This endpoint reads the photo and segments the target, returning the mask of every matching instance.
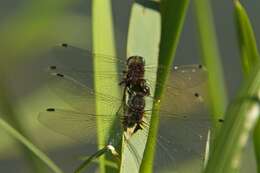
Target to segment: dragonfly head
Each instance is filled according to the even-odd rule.
[[[136,55],[134,56],[130,56],[127,60],[127,64],[128,66],[134,64],[138,64],[144,66],[145,64],[144,58],[141,56]]]

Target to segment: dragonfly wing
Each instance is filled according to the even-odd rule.
[[[207,114],[207,108],[204,101],[207,99],[206,72],[203,68],[197,65],[189,65],[187,66],[183,66],[175,67],[170,75],[166,84],[165,93],[160,101],[161,105],[159,113],[160,119],[159,129],[157,139],[157,145],[155,163],[155,169],[161,169],[164,167],[172,167],[176,169],[183,161],[192,158],[197,158],[201,164],[201,162],[205,147],[207,135],[210,125],[210,120]],[[141,133],[149,132],[149,128],[148,117],[146,122],[146,130]],[[151,97],[146,99],[149,103],[155,100]],[[144,116],[146,117],[151,116],[152,110],[145,112],[149,115]],[[152,108],[154,111],[156,108]]]
[[[111,108],[107,111],[109,115],[110,114],[115,114],[115,113],[118,109],[122,101],[120,98],[115,97],[96,92],[91,88],[90,88],[71,77],[67,75],[56,72],[54,72],[50,74],[50,87],[52,91],[53,91],[67,103],[72,106],[75,110],[85,112],[91,114],[95,114],[95,99],[98,97],[100,103],[103,103],[109,106]]]
[[[192,88],[196,86],[202,84],[200,83],[206,82],[207,78],[207,72],[205,67],[199,64],[191,64],[193,65],[188,65],[174,66],[174,67],[170,76],[169,77],[168,85],[167,86],[171,87],[175,87],[181,89]]]
[[[51,50],[50,55],[55,62],[51,62],[49,69],[53,70],[53,69],[57,70],[61,73],[69,75],[78,81],[88,86],[93,88],[94,76],[97,78],[104,79],[114,80],[116,85],[119,83],[118,80],[122,79],[123,75],[122,71],[126,68],[125,61],[119,59],[119,58],[107,55],[99,54],[95,54],[88,50],[83,49],[79,48],[66,44],[56,46]],[[103,63],[111,63],[115,65],[118,69],[119,73],[116,71],[112,71],[109,69],[105,69],[101,71],[95,72],[93,68],[94,66],[94,58],[101,58]]]
[[[210,123],[207,118],[203,119],[197,119],[194,117],[190,118],[192,116],[186,117],[183,115],[179,115],[179,118],[171,116],[161,116],[160,120],[158,133],[156,139],[156,151],[154,165],[155,172],[164,169],[170,169],[175,170],[180,169],[179,165],[185,161],[188,161],[189,159],[193,159],[197,160],[198,164],[196,166],[197,171],[194,170],[194,172],[200,172],[204,155],[206,143],[207,135],[210,125]],[[143,133],[148,135],[149,131],[149,123],[144,123],[144,129],[139,131],[139,133]]]
[[[97,142],[97,121],[96,123],[97,117],[98,117],[102,119],[102,126],[100,126],[98,130],[104,132],[108,132],[109,130],[108,126],[115,122],[120,120],[120,116],[106,115],[99,115],[83,113],[78,112],[70,110],[59,109],[51,108],[50,108],[45,111],[40,113],[38,117],[38,119],[42,124],[56,132],[63,135],[84,143],[91,143],[96,144]],[[120,130],[121,129],[115,129],[119,134]]]
[[[200,172],[202,168],[202,162],[206,147],[207,136],[210,125],[210,122],[206,120],[190,120],[178,119],[166,118],[164,117],[160,119],[160,125],[158,135],[159,144],[157,148],[156,156],[158,161],[163,158],[162,153],[167,154],[167,160],[164,161],[161,166],[167,168],[172,167],[174,170],[182,168],[178,166],[183,162],[191,160],[197,160],[198,164],[196,166],[197,171],[194,170],[193,172]]]
[[[161,109],[168,115],[172,115],[185,114],[188,116],[189,113],[191,113],[190,115],[205,113],[207,110],[206,104],[208,96],[207,93],[207,87],[206,83],[207,77],[206,70],[202,66],[198,65],[186,65],[184,66],[176,66],[170,75],[167,82],[164,94],[161,101]]]

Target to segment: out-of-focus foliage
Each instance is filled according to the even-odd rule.
[[[55,154],[51,157],[65,168],[72,172],[72,168],[67,168],[71,160],[76,161],[76,157],[67,158],[67,147],[73,147],[77,148],[78,144],[60,135],[54,133],[41,125],[37,120],[38,113],[51,105],[68,109],[68,105],[47,90],[44,70],[48,57],[47,50],[57,43],[66,42],[76,46],[90,48],[91,42],[94,35],[94,51],[114,55],[116,41],[123,42],[114,35],[112,17],[117,18],[122,16],[110,14],[109,5],[103,6],[96,5],[91,6],[90,0],[79,8],[76,4],[84,2],[65,0],[30,1],[20,2],[12,7],[10,5],[10,13],[3,13],[9,10],[3,10],[0,22],[0,86],[0,95],[1,121],[2,117],[24,136],[37,146],[47,151],[56,152],[62,152],[62,159],[66,158],[68,162],[56,158]],[[235,171],[231,164],[239,164],[240,157],[256,120],[249,111],[253,109],[257,110],[257,103],[249,99],[242,101],[238,99],[238,104],[230,107],[225,119],[223,129],[220,130],[220,136],[212,139],[216,141],[216,145],[212,146],[212,155],[206,167],[206,172],[230,172]],[[202,55],[204,62],[208,68],[211,105],[215,124],[218,124],[218,118],[222,117],[228,100],[225,91],[222,76],[224,72],[220,64],[216,31],[221,26],[213,24],[214,20],[211,13],[210,4],[217,3],[212,1],[197,0],[191,5],[195,5],[197,27],[199,31],[199,40],[201,44]],[[239,1],[235,0],[236,29],[239,37],[238,42],[242,59],[243,70],[250,80],[245,82],[237,97],[255,96],[259,86],[259,70],[251,70],[259,59],[259,55],[256,44],[257,40],[257,29],[255,36],[245,9],[241,5]],[[176,51],[189,2],[188,0],[180,1],[162,0],[160,6],[162,21],[162,29],[159,61],[170,67],[172,63],[172,57]],[[128,43],[128,54],[140,48],[137,52],[147,52],[152,55],[156,55],[156,46],[158,39],[158,12],[143,9],[130,16]],[[12,160],[21,160],[22,155],[32,155],[31,151],[24,150],[1,129],[0,134],[0,172],[2,171],[1,162]],[[141,170],[145,172],[152,172],[153,151],[155,143],[150,140],[151,147],[147,147]],[[259,124],[254,134],[255,152],[259,164],[259,128]],[[193,164],[185,160],[179,164],[189,172]],[[93,19],[78,11],[91,11],[91,7],[95,14]],[[29,158],[28,167],[34,168],[34,172],[42,168],[32,162]],[[121,169],[122,172],[129,172],[130,164],[123,162],[126,169]],[[157,1],[151,3],[153,10],[159,10]],[[167,78],[167,71],[160,76],[160,80]],[[253,172],[255,167],[251,166],[246,172]],[[145,0],[140,0],[139,4],[145,5]],[[101,21],[98,14],[106,16]],[[160,96],[163,89],[159,89],[157,97]],[[156,125],[152,125],[155,135],[156,133]],[[151,15],[156,13],[156,19],[152,19]],[[104,162],[101,171],[105,173]],[[40,156],[45,163],[48,159]],[[110,3],[114,5],[116,1],[106,1]],[[95,23],[95,27],[91,27],[91,22]],[[216,10],[216,15],[223,12]],[[184,49],[190,51],[185,44]],[[109,66],[103,66],[107,68],[117,68]],[[127,159],[127,154],[123,153],[125,158]],[[20,170],[27,173],[29,170]],[[114,7],[114,11],[120,10]],[[226,24],[221,27],[229,27]],[[192,158],[186,158],[191,162]],[[42,172],[50,170],[42,169]],[[151,23],[155,25],[152,29]],[[96,68],[103,68],[101,65]],[[229,64],[231,69],[233,64]],[[113,88],[116,93],[117,88]],[[22,138],[17,137],[22,142]],[[85,148],[79,152],[84,152]],[[95,0],[95,3],[101,1]],[[148,16],[148,20],[144,19]]]
[[[255,34],[252,27],[250,20],[247,14],[246,10],[238,0],[234,1],[235,13],[237,27],[237,32],[239,40],[240,53],[241,59],[241,63],[243,67],[244,77],[246,81],[249,78],[252,73],[253,69],[258,65],[260,61],[260,57],[259,52],[257,46]],[[259,119],[254,132],[254,144],[255,150],[256,160],[258,171],[259,173],[260,171],[260,121]]]

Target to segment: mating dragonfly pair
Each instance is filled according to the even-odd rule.
[[[58,61],[58,65],[51,65],[49,69],[51,85],[52,90],[66,102],[70,104],[74,110],[67,110],[56,108],[49,108],[39,114],[39,122],[59,133],[87,143],[97,143],[97,129],[105,132],[109,131],[108,125],[113,124],[117,125],[113,129],[116,135],[108,136],[106,140],[106,146],[118,148],[120,137],[124,136],[130,151],[135,151],[134,147],[129,139],[137,133],[141,133],[147,136],[149,131],[149,122],[152,112],[155,108],[147,108],[148,104],[152,105],[155,100],[152,96],[156,86],[161,84],[156,81],[156,77],[145,78],[145,75],[150,76],[155,76],[150,74],[156,74],[157,68],[165,68],[160,66],[155,68],[153,64],[146,64],[143,58],[139,56],[132,56],[125,61],[104,55],[94,54],[88,51],[65,44],[54,47],[52,52],[54,56]],[[185,65],[183,66],[175,66],[172,70],[165,87],[165,94],[160,101],[160,123],[158,135],[156,140],[158,144],[158,153],[165,158],[171,158],[166,162],[172,165],[177,164],[179,158],[184,159],[185,156],[190,157],[201,155],[205,145],[205,139],[209,125],[208,119],[205,115],[205,109],[204,101],[205,95],[206,70],[200,65]],[[115,85],[122,86],[121,96],[117,96],[100,93],[95,91],[94,82],[94,75],[97,80],[107,79],[114,80]],[[106,71],[107,70],[95,72],[91,69],[94,56],[100,58],[107,63],[115,63],[118,67],[119,73]],[[105,114],[96,114],[96,99],[108,108]],[[97,118],[101,119],[103,124],[102,127],[97,127]],[[141,156],[137,155],[133,152],[133,156],[139,163]],[[113,87],[104,85],[105,90]],[[145,145],[145,141],[140,142]],[[119,77],[120,82],[116,81]]]

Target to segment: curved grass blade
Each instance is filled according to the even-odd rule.
[[[162,84],[160,87],[156,87],[155,94],[154,98],[159,100],[163,94],[164,89],[165,89],[163,84],[166,82],[167,77],[172,65],[174,54],[175,54],[185,17],[187,9],[189,2],[189,0],[176,1],[172,0],[161,0],[161,38],[160,43],[159,62],[159,66],[162,65],[166,67],[165,69],[157,71],[157,82]],[[154,159],[156,142],[156,138],[158,130],[159,120],[159,102],[154,102],[153,106],[157,111],[152,112],[152,118],[150,122],[150,128],[147,142],[140,170],[141,173],[148,173],[153,172],[153,163]]]
[[[145,64],[155,64],[154,68],[156,68],[158,57],[158,47],[160,39],[160,17],[158,12],[152,9],[144,4],[148,1],[142,3],[143,4],[134,3],[132,7],[129,28],[128,34],[127,51],[127,57],[134,55],[138,55],[144,57],[145,61]],[[147,141],[147,136],[140,132],[140,135],[131,136],[130,141],[124,141],[122,145],[122,158],[120,170],[120,173],[135,173],[139,172],[140,162],[142,158],[145,147],[145,142],[141,146],[139,141]],[[154,70],[153,72],[145,73],[145,78],[150,79],[156,79],[156,71]],[[154,86],[155,83],[151,83],[151,86]]]
[[[98,158],[104,154],[108,151],[108,148],[107,147],[103,147],[105,148],[101,149],[92,155],[83,162],[74,172],[75,173],[81,173],[86,166],[90,164],[93,160]]]
[[[34,145],[29,141],[21,134],[17,131],[11,126],[1,118],[0,119],[0,127],[1,127],[14,138],[20,142],[26,147],[36,156],[43,162],[55,173],[63,173],[63,172],[54,162],[49,159],[47,155],[46,155],[41,151]]]
[[[209,0],[197,0],[193,1],[196,20],[197,20],[197,28],[199,36],[202,58],[205,65],[208,70],[208,81],[209,93],[210,105],[213,119],[214,123],[214,127],[219,128],[219,119],[222,119],[227,105],[227,96],[223,76],[223,72],[221,64],[221,59],[219,53],[217,42],[216,33],[214,28],[212,12],[210,6]],[[213,135],[212,139],[214,140],[214,131],[212,131],[212,135]]]
[[[254,32],[249,18],[246,11],[242,5],[238,0],[234,0],[235,15],[237,27],[237,33],[239,40],[238,44],[239,43],[241,59],[241,63],[243,68],[244,76],[246,78],[249,76],[254,66],[259,63],[260,59],[259,52],[258,50]],[[260,125],[260,121],[259,121],[256,126],[254,133],[254,143],[255,151],[257,162],[257,168],[259,173],[260,171]]]
[[[92,3],[92,16],[93,24],[92,22],[93,42],[93,51],[99,53],[115,56],[115,49],[113,24],[111,6],[111,1],[103,0],[94,0]],[[100,80],[100,78],[95,78],[95,91],[106,94],[115,95],[115,96],[119,95],[118,90],[119,92],[118,84],[113,82],[108,79],[104,80]],[[107,63],[102,60],[102,58],[94,57],[94,71],[96,72],[104,70],[116,72],[116,64]],[[105,142],[106,135],[113,135],[111,134],[106,134],[98,128],[104,129],[102,121],[103,119],[97,118],[97,124],[98,136],[99,148],[103,148],[106,145]],[[99,102],[99,98],[97,96],[96,101],[96,114],[105,114],[108,108],[101,102]],[[109,168],[106,168],[105,163],[105,157],[100,157],[100,173],[110,172],[114,171]],[[103,85],[108,86],[112,86],[108,91],[106,88],[102,88]],[[109,128],[114,124],[112,124],[107,127],[109,133]]]
[[[107,160],[105,162],[107,166],[117,169],[118,169],[118,164],[117,164],[114,162]],[[84,156],[86,157],[81,157],[80,160],[85,161],[90,158],[88,157],[90,156]],[[93,160],[92,158],[92,161],[95,161],[93,162],[98,164],[100,162],[97,160]]]
[[[249,18],[248,18],[246,10],[244,8],[238,0],[234,0],[235,15],[237,30],[237,34],[239,39],[239,43],[241,58],[242,63],[243,67],[244,76],[247,77],[250,73],[251,69],[255,66],[255,64],[259,62],[260,58],[259,56],[259,52],[257,46],[254,32]]]
[[[249,79],[244,83],[237,96],[234,103],[229,106],[226,114],[226,118],[222,127],[219,133],[218,140],[216,140],[215,146],[210,156],[204,172],[207,173],[220,173],[218,172],[227,173],[234,173],[238,171],[241,159],[241,155],[244,148],[251,133],[256,123],[259,118],[260,111],[259,102],[260,80],[260,65],[258,64],[254,69],[250,75]],[[256,99],[253,98],[257,98],[257,102]]]
[[[5,76],[3,71],[1,71],[1,80],[3,81],[0,81],[0,102],[1,112],[3,115],[7,115],[9,116],[4,116],[9,123],[18,131],[24,135],[25,137],[30,138],[30,134],[29,136],[27,132],[26,134],[25,128],[22,124],[14,110],[15,110],[15,108],[13,104],[12,95],[8,87],[4,83],[6,76]],[[20,149],[24,156],[27,160],[28,164],[29,165],[31,170],[38,173],[43,173],[46,167],[44,167],[44,166],[38,158],[36,158],[32,152],[22,145],[19,145],[19,143],[17,143],[17,147]]]

